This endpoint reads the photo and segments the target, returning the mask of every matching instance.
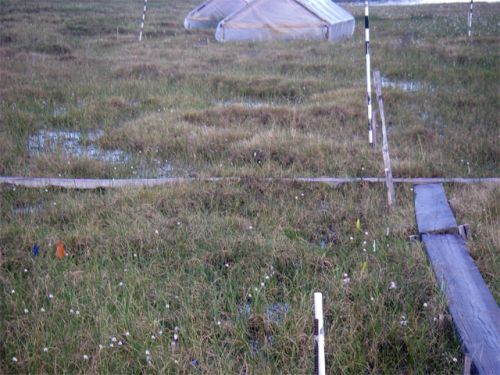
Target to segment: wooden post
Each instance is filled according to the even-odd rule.
[[[372,113],[372,122],[373,140],[373,145],[376,146],[377,146],[377,123],[376,118],[377,114],[377,110],[373,110]]]
[[[386,127],[385,120],[384,109],[384,105],[382,97],[380,71],[374,71],[374,82],[378,104],[380,116],[382,127],[383,147],[382,151],[383,151],[384,168],[386,180],[386,184],[388,191],[388,204],[390,208],[396,205],[396,200],[393,179],[390,159],[389,150]]]

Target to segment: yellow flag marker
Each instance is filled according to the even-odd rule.
[[[357,231],[361,231],[361,225],[359,217],[356,221],[356,229]]]
[[[363,275],[367,268],[367,261],[364,261],[362,264],[361,271],[361,275]]]

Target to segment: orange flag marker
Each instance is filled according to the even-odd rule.
[[[57,247],[56,254],[55,254],[57,258],[63,259],[65,256],[66,255],[64,243],[61,241],[59,241]]]

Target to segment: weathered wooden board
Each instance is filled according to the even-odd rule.
[[[457,228],[457,223],[452,211],[448,203],[444,189],[441,184],[431,184],[427,185],[420,185],[415,187],[415,205],[416,217],[418,228],[420,234],[427,233],[444,232],[453,228]]]
[[[122,188],[125,187],[147,187],[180,183],[197,182],[204,181],[208,182],[227,181],[240,181],[246,179],[243,177],[180,177],[149,179],[81,179],[59,178],[46,178],[7,176],[0,176],[0,184],[11,184],[11,185],[35,188],[58,187],[72,189]],[[357,183],[361,182],[378,183],[385,182],[385,178],[379,177],[292,177],[288,178],[284,177],[282,178],[263,178],[263,180],[270,181],[321,183],[335,185],[347,183]],[[466,184],[483,183],[487,183],[500,184],[500,177],[494,177],[490,178],[395,178],[392,180],[396,183],[427,184],[440,183],[462,183]]]
[[[422,239],[425,245],[426,251],[439,283],[447,298],[448,306],[458,333],[465,347],[466,352],[470,355],[475,368],[479,374],[494,375],[500,374],[500,310],[497,304],[486,285],[477,267],[467,251],[466,246],[462,238],[456,234],[423,234]]]

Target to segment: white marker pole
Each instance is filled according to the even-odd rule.
[[[471,0],[470,4],[470,8],[468,20],[468,37],[471,38],[472,34],[472,25],[473,7],[473,0]]]
[[[370,55],[370,50],[369,45],[370,41],[369,26],[369,0],[365,0],[365,44],[366,66],[367,92],[368,121],[369,138],[369,142],[370,146],[373,146],[372,115],[371,90],[371,78]]]
[[[322,293],[315,292],[314,295],[314,307],[315,311],[314,328],[314,336],[315,372],[316,375],[325,375],[325,364],[324,341],[323,314]]]
[[[142,39],[144,24],[145,20],[145,16],[147,7],[147,0],[144,1],[144,6],[143,11],[141,25],[139,36],[139,41],[143,40]]]

